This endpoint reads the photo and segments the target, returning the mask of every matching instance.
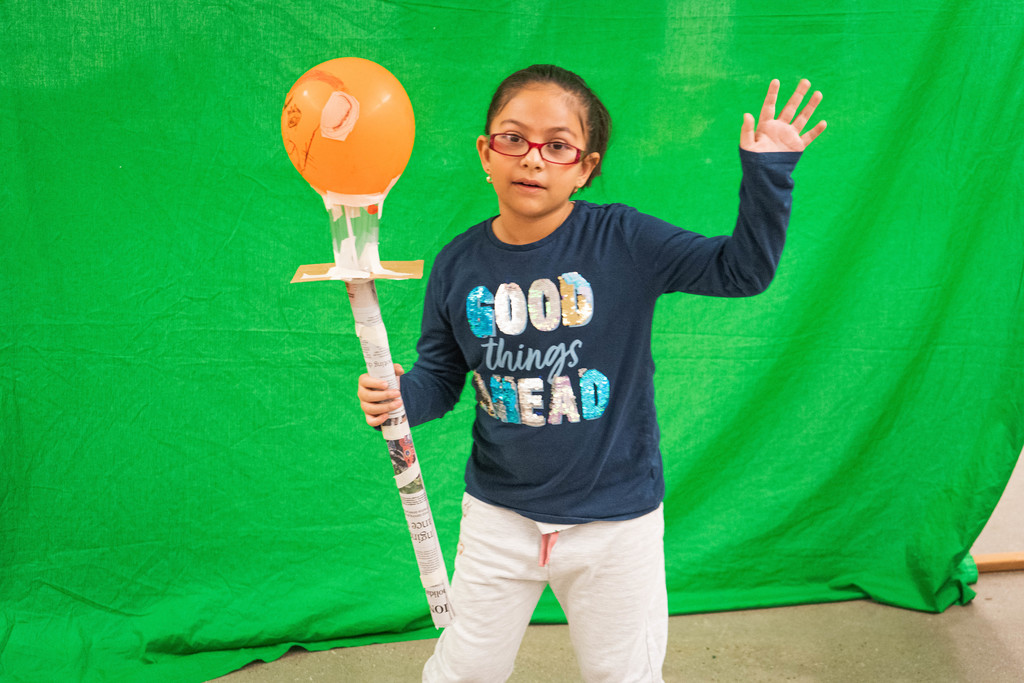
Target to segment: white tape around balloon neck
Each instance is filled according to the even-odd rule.
[[[378,204],[379,208],[378,217],[382,216],[383,204],[386,197],[401,175],[392,179],[385,190],[381,193],[354,195],[326,191],[315,188],[321,196],[328,211],[335,209],[340,212],[340,207],[365,207]]]

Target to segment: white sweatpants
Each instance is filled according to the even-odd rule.
[[[492,683],[509,678],[521,640],[544,587],[549,583],[568,619],[570,634],[584,681],[609,683],[660,682],[667,638],[667,602],[665,582],[662,508],[634,520],[584,523],[560,532],[546,567],[537,566],[541,534],[534,522],[512,511],[487,504],[466,494],[452,586],[454,624],[445,629],[423,671],[424,683]]]

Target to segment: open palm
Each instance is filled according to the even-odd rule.
[[[807,104],[797,116],[796,111],[812,84],[806,79],[802,79],[798,84],[793,94],[776,118],[775,110],[780,83],[778,79],[772,79],[755,128],[753,116],[748,113],[744,115],[744,120],[741,130],[740,145],[742,149],[755,152],[776,152],[803,151],[826,127],[826,122],[822,121],[806,132],[802,132],[823,97],[820,91],[814,92]]]

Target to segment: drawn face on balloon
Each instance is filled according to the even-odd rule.
[[[301,109],[291,99],[286,102],[283,112],[283,126],[286,130],[295,128],[300,123],[302,114]],[[286,138],[286,145],[291,141],[294,148],[294,142]]]
[[[282,113],[282,134],[287,153],[301,175],[310,161],[310,152],[319,130],[322,111],[317,111],[318,107],[335,92],[339,92],[345,86],[341,79],[315,67],[305,74],[297,81],[288,95]]]
[[[318,65],[298,79],[287,95],[281,119],[283,141],[290,159],[297,170],[319,193],[330,192],[346,195],[385,195],[404,170],[411,153],[415,128],[411,104],[402,86],[392,74],[378,64],[359,58],[340,58]]]

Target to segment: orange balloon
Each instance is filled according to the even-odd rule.
[[[402,85],[388,70],[376,63],[362,58],[347,57],[330,60],[311,69],[299,78],[288,93],[281,117],[282,134],[286,150],[294,166],[312,187],[322,193],[328,191],[346,195],[378,195],[386,193],[404,170],[411,155],[415,132],[412,106]]]

